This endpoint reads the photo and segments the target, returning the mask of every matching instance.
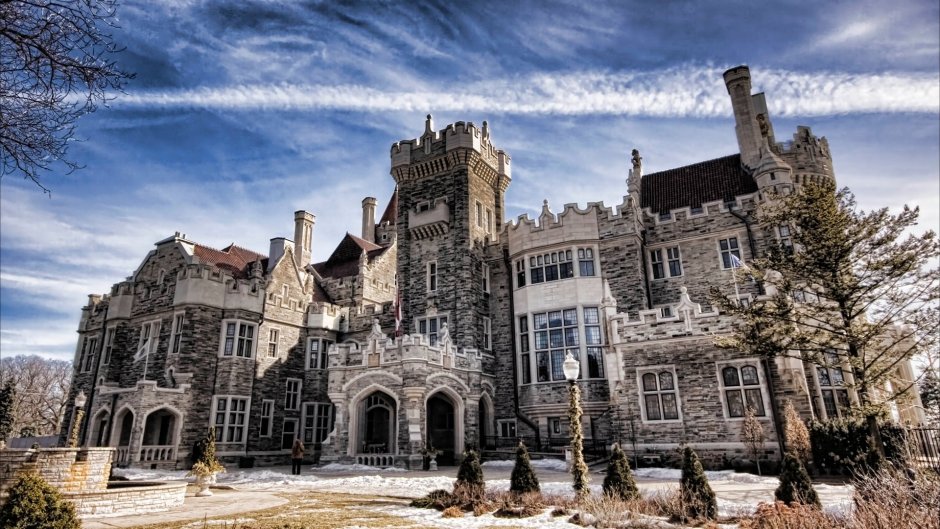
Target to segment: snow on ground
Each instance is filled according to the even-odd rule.
[[[550,470],[560,472],[568,472],[567,462],[563,460],[553,459],[535,459],[530,461],[531,466],[536,469]],[[512,469],[515,463],[514,459],[508,460],[496,460],[483,462],[481,466],[485,469]]]
[[[419,498],[436,489],[451,490],[455,479],[450,471],[446,475],[378,468],[359,465],[331,465],[312,469],[306,466],[302,475],[290,475],[286,467],[237,469],[217,475],[217,483],[242,490],[289,491],[319,491],[403,498]],[[717,496],[720,516],[729,516],[753,512],[758,503],[773,501],[773,492],[778,484],[777,478],[730,471],[708,471],[706,475]],[[571,528],[564,518],[552,518],[548,513],[528,519],[498,519],[490,515],[460,519],[442,519],[438,511],[389,506],[390,513],[407,518],[417,524],[467,528],[504,525],[518,527]],[[533,464],[539,476],[543,493],[573,497],[573,489],[563,461],[547,460],[533,460]],[[642,494],[647,495],[678,488],[681,471],[677,469],[645,468],[633,471]],[[825,510],[843,513],[851,509],[852,487],[848,485],[815,484]],[[128,469],[114,469],[114,474],[132,480],[194,480],[183,471]],[[501,477],[487,479],[487,490],[509,490],[509,480],[505,479],[512,466],[511,462],[494,461],[484,463],[484,469]],[[591,474],[591,491],[600,495],[603,474]]]

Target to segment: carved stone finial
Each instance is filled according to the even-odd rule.
[[[485,119],[482,123],[482,136],[483,140],[488,140],[489,136],[488,122]]]
[[[425,129],[425,133],[428,134],[432,133],[433,129],[433,125],[432,116],[431,114],[427,114],[426,119]]]
[[[639,153],[638,149],[633,149],[631,153],[632,159],[632,165],[634,170],[640,170],[642,166],[642,158]]]
[[[263,273],[260,261],[256,261],[252,264],[251,273],[251,279],[260,279],[263,277]]]

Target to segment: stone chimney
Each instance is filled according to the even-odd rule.
[[[312,233],[315,222],[315,216],[308,212],[299,209],[295,214],[294,252],[296,264],[300,268],[304,268],[311,262],[312,240]]]
[[[377,199],[373,197],[365,197],[362,202],[362,233],[361,238],[367,241],[374,243],[375,241],[375,210],[376,212]]]

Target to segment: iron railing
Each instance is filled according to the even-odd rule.
[[[907,443],[908,457],[909,464],[923,468],[931,468],[940,473],[940,428],[906,428],[905,430]]]

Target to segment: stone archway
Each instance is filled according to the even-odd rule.
[[[115,464],[124,465],[131,463],[130,445],[132,440],[135,415],[134,411],[127,406],[118,411],[114,418],[114,424],[112,428],[111,440],[109,445],[117,448]]]
[[[478,415],[477,426],[479,439],[478,444],[480,450],[495,448],[495,435],[493,426],[493,422],[495,415],[493,403],[488,394],[484,393],[481,397],[478,404]]]
[[[147,414],[141,441],[141,461],[175,461],[176,448],[178,443],[178,430],[181,424],[181,417],[178,412],[167,407],[161,407]]]
[[[105,408],[98,411],[95,415],[92,421],[92,428],[91,435],[88,440],[88,445],[96,447],[103,447],[108,446],[108,437],[111,417],[110,410]]]
[[[446,466],[455,464],[459,449],[463,451],[457,437],[458,427],[462,422],[462,415],[458,414],[459,406],[450,395],[442,391],[434,394],[428,398],[426,405],[426,426],[425,430],[428,443],[438,450],[437,464]]]
[[[397,432],[397,411],[394,399],[382,391],[375,391],[360,401],[359,406],[360,428],[356,448],[359,453],[386,454],[395,454]]]

